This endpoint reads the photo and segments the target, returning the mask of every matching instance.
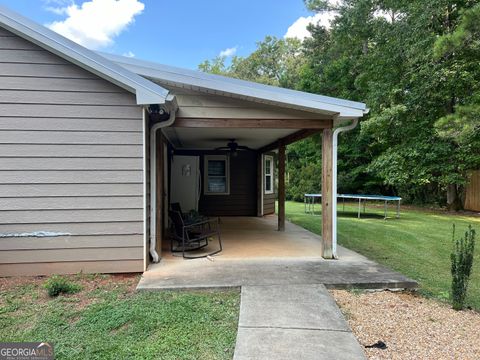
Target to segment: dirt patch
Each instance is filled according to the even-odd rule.
[[[388,347],[384,350],[374,348],[364,349],[368,359],[480,359],[480,313],[469,310],[457,312],[447,305],[433,300],[424,298],[408,292],[390,292],[386,291],[357,293],[341,290],[330,291],[340,307],[361,345],[370,345],[383,341]]]
[[[0,291],[8,291],[15,288],[27,285],[33,285],[37,286],[41,284],[45,281],[47,277],[39,276],[35,276],[37,277],[12,277],[0,278]]]
[[[76,302],[75,309],[81,310],[99,300],[98,296],[98,292],[110,292],[113,290],[120,290],[120,296],[129,296],[134,293],[137,284],[139,280],[139,276],[136,274],[114,274],[110,275],[102,274],[94,275],[73,275],[70,277],[71,281],[78,283],[82,286],[82,290],[78,293],[70,295],[63,295],[66,297],[71,298],[71,300]]]
[[[79,274],[74,275],[64,275],[71,281],[81,285],[82,290],[75,294],[61,295],[77,303],[76,307],[81,310],[95,301],[96,297],[91,295],[99,291],[121,290],[122,296],[129,296],[134,293],[137,284],[139,280],[139,274],[114,274],[110,275],[98,274],[91,275]],[[51,299],[47,294],[43,286],[48,277],[46,276],[38,276],[34,277],[18,277],[0,278],[0,292],[5,293],[15,291],[17,300],[24,302],[45,302]],[[3,300],[0,296],[0,306],[5,305]]]

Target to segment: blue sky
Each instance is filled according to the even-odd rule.
[[[76,40],[88,47],[118,54],[129,54],[139,58],[177,66],[195,69],[204,59],[211,59],[227,49],[227,53],[245,56],[255,49],[255,43],[268,35],[283,37],[291,25],[312,14],[306,9],[302,0],[121,0],[117,3],[113,0],[0,0],[0,4],[4,5],[42,24],[58,23],[52,27],[70,38],[77,36]]]

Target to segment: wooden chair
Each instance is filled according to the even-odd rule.
[[[222,251],[222,247],[219,223],[218,218],[206,219],[191,223],[186,223],[183,218],[181,212],[172,210],[168,213],[172,222],[171,243],[171,249],[172,253],[181,252],[184,259],[190,259],[201,258],[214,255]],[[219,248],[211,252],[205,253],[201,255],[188,255],[188,252],[197,251],[208,246],[209,244],[209,239],[215,237],[218,239]],[[174,242],[177,242],[177,248],[174,247]]]

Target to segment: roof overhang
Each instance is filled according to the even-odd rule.
[[[101,55],[130,71],[167,86],[186,88],[197,91],[277,106],[327,115],[339,121],[363,117],[369,111],[364,103],[357,102],[319,95],[251,82],[223,76],[204,73],[199,71],[189,70],[111,54],[101,53]]]
[[[169,91],[137,74],[126,69],[72,41],[47,28],[28,19],[0,5],[0,26],[13,33],[35,44],[88,71],[93,73],[106,80],[136,95],[137,105],[160,104],[165,104],[169,99]]]

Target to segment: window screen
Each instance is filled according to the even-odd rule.
[[[228,185],[228,158],[225,156],[206,156],[205,161],[205,168],[206,172],[205,181],[205,194],[228,194],[229,190]]]

